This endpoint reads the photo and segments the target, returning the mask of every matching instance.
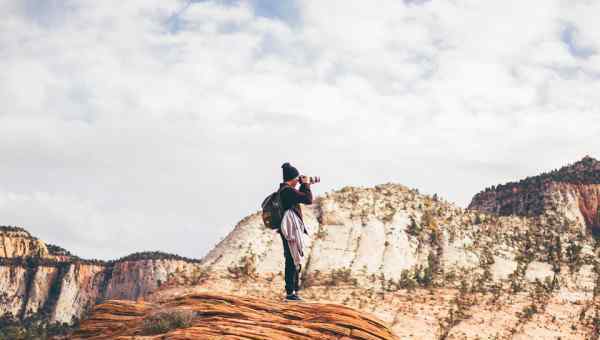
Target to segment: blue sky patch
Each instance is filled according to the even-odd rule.
[[[573,24],[569,23],[562,30],[560,34],[561,39],[566,46],[568,50],[571,55],[577,58],[581,58],[586,59],[597,53],[594,48],[587,46],[581,45],[577,38],[578,30]]]

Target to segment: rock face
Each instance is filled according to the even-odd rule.
[[[527,178],[518,182],[513,182],[486,189],[475,196],[468,208],[506,216],[510,215],[531,216],[541,215],[548,211],[561,211],[566,215],[574,219],[579,219],[585,222],[587,229],[595,233],[600,233],[600,162],[590,157],[585,157],[581,161],[546,174]]]
[[[0,226],[0,258],[8,258],[34,256],[48,256],[49,254],[48,250],[45,244],[33,237],[25,230],[19,227],[4,227]]]
[[[83,322],[79,330],[73,335],[71,339],[110,339],[135,337],[146,335],[145,339],[207,339],[216,339],[307,340],[332,340],[336,339],[379,340],[390,340],[397,339],[381,321],[367,314],[340,305],[308,303],[283,303],[222,294],[196,293],[156,303],[149,303],[112,300],[97,306],[90,318]],[[161,320],[155,316],[160,313],[186,313],[189,317],[186,324],[177,328],[161,330],[157,332],[149,332],[147,320]]]
[[[24,296],[26,291],[26,269],[21,267],[16,267],[0,266],[0,312],[3,316],[8,314],[16,316],[21,313],[23,303],[22,296]]]
[[[31,317],[39,313],[43,313],[44,308],[49,305],[49,303],[53,289],[55,289],[55,283],[60,272],[60,268],[49,266],[38,266],[34,275],[33,280],[30,284],[28,298],[26,302],[24,315],[21,317]]]
[[[51,311],[50,322],[71,323],[72,319],[80,317],[94,305],[97,299],[101,298],[103,294],[101,287],[106,275],[104,266],[98,265],[79,263],[73,263],[68,265],[66,272],[61,275],[61,281],[55,284],[60,285],[60,290],[56,299],[55,304]]]
[[[33,237],[21,227],[0,227],[1,254],[9,256],[0,256],[0,317],[17,320],[42,319],[52,323],[65,323],[69,324],[83,316],[99,301],[115,298],[135,300],[153,291],[172,276],[182,274],[191,275],[198,266],[198,261],[161,253],[139,253],[114,261],[105,262],[79,259],[58,246],[47,246],[44,242]]]
[[[104,296],[110,299],[127,299],[134,300],[144,296],[158,288],[173,275],[191,275],[198,268],[198,264],[194,261],[172,258],[174,259],[142,259],[131,261],[127,260],[115,262],[112,267],[109,279],[106,288]]]
[[[304,209],[305,221],[312,230],[303,272],[305,280],[318,281],[328,280],[327,275],[335,271],[342,273],[352,273],[352,277],[368,288],[374,276],[387,281],[397,282],[407,275],[411,277],[428,275],[418,279],[429,280],[441,279],[444,272],[468,270],[478,270],[487,247],[498,247],[502,237],[509,237],[511,233],[523,233],[533,221],[518,217],[502,219],[462,209],[439,199],[419,194],[418,191],[396,184],[386,184],[370,188],[357,188],[349,187],[325,195],[316,200],[315,204]],[[202,259],[202,266],[206,271],[229,273],[251,265],[259,277],[280,273],[283,269],[283,249],[279,235],[263,226],[261,218],[258,212],[242,220],[227,237]],[[497,257],[513,262],[516,254],[508,252],[498,252]],[[491,233],[494,229],[506,230],[505,234]]]

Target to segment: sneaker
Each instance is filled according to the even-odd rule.
[[[302,301],[302,297],[301,299],[297,294],[293,293],[295,294],[289,294],[286,296],[286,300],[289,301]]]

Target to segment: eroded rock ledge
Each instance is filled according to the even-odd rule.
[[[328,340],[338,339],[385,340],[397,339],[383,322],[369,315],[341,305],[302,302],[298,303],[289,303],[261,300],[252,298],[210,293],[196,293],[185,295],[156,303],[111,300],[95,307],[91,317],[82,323],[80,328],[71,339],[130,339],[133,335],[138,339],[208,339],[214,339],[307,340],[311,339]],[[144,327],[144,319],[166,310],[186,311],[192,316],[189,327],[170,330],[165,333],[148,335]]]

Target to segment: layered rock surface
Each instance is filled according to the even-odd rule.
[[[197,293],[185,295],[155,303],[136,302],[112,300],[97,306],[90,318],[84,321],[78,331],[72,336],[72,340],[85,339],[93,340],[108,339],[128,339],[133,337],[147,339],[191,339],[215,339],[308,340],[314,339],[323,340],[351,339],[364,340],[390,340],[397,339],[381,321],[363,312],[339,305],[312,303],[285,303],[221,294]],[[162,319],[155,316],[160,313],[184,313],[190,316],[186,324],[177,328],[160,330],[156,332],[146,320],[156,321]]]

